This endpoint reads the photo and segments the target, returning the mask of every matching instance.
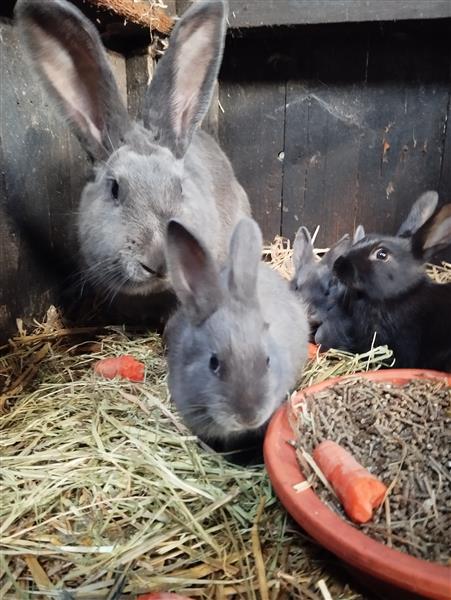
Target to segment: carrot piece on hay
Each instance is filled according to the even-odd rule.
[[[144,381],[144,372],[145,368],[143,363],[137,360],[133,356],[127,355],[121,355],[123,356],[102,359],[96,362],[93,366],[95,373],[107,379],[113,379],[116,377],[127,379],[133,382],[140,382]]]

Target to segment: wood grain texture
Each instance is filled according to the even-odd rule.
[[[420,19],[433,19],[451,17],[451,3],[447,0],[334,0],[330,1],[320,0],[229,0],[229,24],[231,28],[243,28],[282,25],[331,23],[375,21],[386,21]],[[177,0],[181,3],[187,0]]]
[[[37,80],[30,73],[11,23],[3,21],[0,25],[0,79],[1,83],[0,146],[0,336],[2,340],[14,331],[16,318],[42,317],[51,302],[61,302],[68,293],[72,303],[81,289],[76,285],[76,273],[80,268],[76,235],[76,214],[81,191],[91,171],[91,166],[78,142],[52,106]],[[120,88],[125,94],[125,66],[123,57],[115,55],[112,62],[113,71],[117,73]]]
[[[451,198],[451,130],[449,126],[451,75],[451,24],[449,20],[383,24],[350,24],[250,30],[243,34],[229,36],[225,66],[220,79],[221,98],[228,100],[228,108],[220,117],[221,138],[253,203],[254,214],[263,227],[267,240],[280,231],[277,223],[279,204],[282,233],[291,238],[302,223],[313,229],[320,224],[318,243],[326,247],[361,221],[371,231],[395,232],[415,198],[427,189],[439,189],[442,198]],[[279,103],[286,89],[285,115],[282,136],[279,122],[274,122],[274,131],[268,131],[266,142],[260,139],[258,105],[273,107],[276,90]],[[257,200],[268,187],[272,190],[269,221]],[[275,146],[284,152],[283,164],[279,162],[277,181],[268,166],[275,156]],[[240,150],[246,139],[250,140],[244,153]],[[276,190],[281,183],[279,203]],[[277,115],[284,109],[279,105]]]
[[[328,36],[319,34],[316,39],[308,36],[290,50],[295,54],[303,57],[296,79],[289,79],[287,85],[287,99],[282,223],[283,234],[292,239],[301,224],[308,225],[312,231],[319,224],[318,244],[339,238],[353,226],[357,191],[359,150],[364,129],[363,118],[364,108],[362,92],[366,66],[366,36],[356,35],[347,37],[345,41],[338,38],[330,44]]]
[[[238,179],[248,193],[253,213],[260,225],[267,239],[280,231],[281,215],[282,172],[283,166],[280,155],[283,151],[284,139],[285,98],[286,92],[284,79],[280,80],[277,65],[268,62],[273,52],[270,40],[259,39],[258,50],[254,44],[255,40],[243,38],[237,40],[229,39],[220,76],[219,142],[231,161]]]
[[[145,91],[152,74],[154,66],[153,60],[149,54],[146,52],[138,55],[129,56],[126,60],[127,94],[128,111],[132,119],[142,119],[142,111],[144,103],[144,99]]]

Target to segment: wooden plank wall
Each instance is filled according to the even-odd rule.
[[[408,20],[415,19],[431,19],[451,17],[451,3],[447,0],[310,0],[229,0],[229,23],[232,28],[256,27],[270,25],[284,25],[351,22]],[[179,3],[186,0],[178,0]]]
[[[91,167],[79,143],[53,109],[37,81],[32,78],[23,57],[15,31],[10,21],[5,20],[0,23],[0,80],[1,84],[0,125],[0,336],[2,340],[14,331],[16,317],[42,317],[51,302],[64,302],[66,293],[72,296],[66,299],[71,303],[80,291],[77,276],[79,269],[75,219],[80,193],[90,173]],[[111,63],[125,101],[126,99],[125,58],[110,52]]]
[[[451,82],[451,19],[436,21],[354,24],[263,28],[229,33],[220,81],[219,135],[221,143],[231,159],[239,179],[250,195],[254,213],[269,240],[278,232],[292,238],[301,223],[313,228],[320,224],[319,244],[327,245],[361,221],[370,230],[394,231],[416,196],[428,189],[439,189],[442,200],[451,200],[451,134],[449,126]]]

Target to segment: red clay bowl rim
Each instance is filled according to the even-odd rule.
[[[377,578],[428,598],[439,600],[450,600],[451,568],[419,559],[390,548],[366,535],[343,520],[323,503],[311,488],[297,493],[292,486],[306,480],[298,464],[293,447],[286,442],[294,437],[289,421],[288,413],[292,405],[302,400],[305,394],[314,393],[339,381],[361,377],[377,381],[386,381],[401,384],[415,378],[431,378],[444,380],[451,387],[451,375],[437,371],[410,369],[386,369],[378,371],[359,373],[348,376],[336,377],[299,391],[290,402],[283,404],[272,418],[265,437],[264,448],[265,463],[273,488],[286,509],[302,528],[323,546],[351,565]]]
[[[316,358],[317,354],[318,354],[319,346],[315,344],[311,343],[308,343],[308,357],[309,359],[313,359]]]

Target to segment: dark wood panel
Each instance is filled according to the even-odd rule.
[[[364,112],[363,90],[366,68],[367,35],[337,37],[332,43],[321,38],[319,43],[310,37],[294,47],[292,52],[303,58],[297,69],[298,79],[289,81],[287,97],[282,230],[285,236],[293,238],[300,224],[308,226],[311,230],[320,225],[317,241],[321,245],[327,245],[353,228],[358,192],[358,160],[361,142],[364,131]]]
[[[145,92],[149,79],[149,70],[153,68],[153,62],[147,51],[142,53],[128,57],[126,61],[127,97],[128,111],[132,119],[137,120],[143,118],[142,111]]]
[[[281,224],[282,162],[280,154],[283,150],[284,142],[284,126],[286,95],[286,86],[282,66],[275,56],[275,39],[271,36],[256,38],[252,36],[229,36],[227,40],[224,59],[219,78],[219,137],[220,143],[231,161],[238,179],[248,193],[254,215],[262,228],[265,237],[269,238],[280,231]]]
[[[328,38],[306,39],[307,47],[299,45],[298,54],[308,56],[300,66],[301,80],[290,82],[287,100],[287,111],[283,206],[283,233],[292,238],[300,219],[311,228],[320,225],[319,245],[327,245],[361,221],[369,230],[394,232],[419,194],[428,189],[451,190],[446,180],[449,159],[444,147],[450,84],[449,74],[451,62],[449,45],[435,27],[429,24],[419,39],[414,28],[395,26],[379,29],[370,25],[367,38],[360,33],[350,36],[341,28]]]
[[[451,61],[449,40],[451,20],[404,23],[328,25],[257,30],[231,33],[228,40],[224,67],[220,79],[221,95],[228,104],[225,114],[219,113],[221,138],[253,203],[254,215],[262,225],[267,239],[279,232],[276,219],[268,221],[258,198],[265,198],[264,192],[273,181],[274,171],[265,167],[273,160],[281,138],[277,132],[276,145],[269,129],[265,141],[260,134],[264,129],[261,106],[274,106],[274,95],[286,85],[286,118],[283,142],[284,161],[275,167],[283,192],[280,200],[272,195],[272,203],[282,203],[282,233],[291,238],[302,222],[311,228],[320,225],[319,244],[327,245],[361,221],[370,230],[395,231],[417,196],[427,189],[439,189],[442,197],[451,197],[449,128],[448,123]]]
[[[426,28],[422,37],[406,34],[396,28],[380,32],[372,30],[368,60],[368,81],[365,88],[366,104],[365,126],[359,159],[359,200],[356,217],[359,222],[369,223],[373,229],[394,232],[402,221],[416,197],[428,188],[439,190],[444,148],[444,127],[446,123],[450,88],[451,54],[449,43],[442,38],[438,30]]]
[[[54,113],[36,81],[32,78],[23,57],[12,26],[7,23],[0,23],[1,46],[0,77],[2,84],[2,99],[0,147],[1,170],[0,189],[1,198],[0,235],[0,334],[2,339],[15,328],[15,319],[19,317],[41,316],[55,298],[68,273],[73,271],[76,258],[75,219],[79,195],[88,170],[85,156],[78,143],[69,133],[67,128]]]
[[[328,0],[229,0],[229,23],[231,28],[242,28],[281,25],[350,22],[403,20],[418,19],[433,19],[451,17],[451,3],[447,0]],[[186,0],[178,0],[181,6],[182,2],[186,4]]]
[[[281,217],[282,167],[279,155],[283,148],[285,92],[285,84],[275,85],[268,83],[261,83],[257,86],[252,84],[223,82],[220,87],[220,101],[224,112],[221,116],[219,131],[221,145],[231,161],[238,179],[248,193],[254,216],[260,224],[264,236],[268,238],[280,231]]]
[[[439,190],[441,200],[444,202],[451,202],[451,89],[450,89],[448,101],[448,106],[447,119],[443,134],[444,136],[444,143]]]

